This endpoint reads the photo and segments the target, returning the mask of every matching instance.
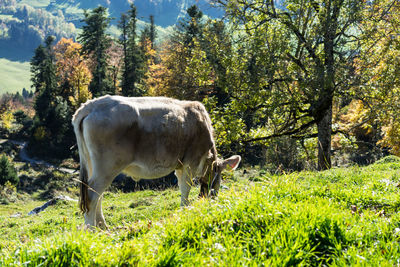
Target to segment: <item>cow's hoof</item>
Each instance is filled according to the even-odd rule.
[[[209,195],[210,198],[215,198],[217,195],[217,193],[215,189],[211,189]]]

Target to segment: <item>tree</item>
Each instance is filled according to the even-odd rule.
[[[77,109],[81,103],[85,102],[92,97],[89,90],[89,86],[92,76],[86,61],[80,53],[82,46],[71,39],[62,38],[55,46],[54,49],[56,64],[57,75],[61,92],[62,99],[69,101],[74,108]]]
[[[155,48],[155,40],[157,35],[156,30],[156,28],[154,22],[154,16],[152,15],[150,15],[150,25],[146,26],[142,32],[140,38],[140,46],[143,52],[144,51],[145,51],[147,43],[148,42],[149,42],[151,46],[150,48],[154,50]]]
[[[198,40],[201,39],[203,26],[202,19],[204,14],[200,10],[197,5],[193,5],[187,9],[188,20],[187,18],[179,22],[175,37],[172,39],[184,44],[184,46],[189,46],[189,52],[193,44],[193,40],[196,39]]]
[[[85,18],[81,21],[86,24],[82,28],[82,32],[78,38],[82,45],[82,52],[85,57],[93,59],[93,71],[92,69],[93,78],[89,86],[90,91],[93,95],[98,96],[108,93],[112,94],[115,93],[112,81],[108,72],[109,68],[107,50],[111,46],[110,38],[106,32],[110,21],[107,14],[107,8],[100,6],[90,12],[86,11],[84,13]]]
[[[122,73],[121,89],[124,96],[140,96],[145,93],[138,87],[138,85],[142,78],[144,73],[143,66],[143,59],[141,51],[137,44],[136,20],[137,22],[136,13],[136,8],[132,3],[130,10],[128,11],[128,15],[124,14],[121,17],[119,25],[122,33],[120,39],[120,41],[123,47],[123,55],[124,61]]]
[[[7,181],[8,182],[15,185],[19,183],[19,179],[15,167],[9,162],[8,158],[4,155],[2,155],[0,159],[0,185],[5,185]]]
[[[255,109],[253,113],[266,109],[266,105],[277,103],[279,112],[269,113],[268,117],[259,121],[257,127],[261,129],[266,127],[274,130],[256,131],[258,135],[243,142],[256,142],[287,135],[301,140],[312,137],[318,137],[318,169],[331,168],[332,106],[337,96],[350,90],[350,84],[348,80],[354,72],[351,66],[357,55],[357,46],[360,36],[358,32],[361,22],[367,18],[363,17],[363,10],[370,8],[372,4],[368,1],[338,0],[268,1],[259,0],[255,1],[242,0],[236,1],[222,1],[217,1],[225,7],[228,15],[242,30],[249,40],[249,46],[253,46],[250,55],[248,70],[251,73],[257,73],[259,77],[252,75],[260,86],[255,87],[260,89],[258,99],[252,98],[257,102],[252,105]],[[244,96],[234,94],[233,97],[239,98]]]
[[[45,42],[45,46],[40,45],[35,51],[35,53],[31,61],[32,85],[35,89],[36,93],[35,106],[36,115],[41,123],[47,124],[47,115],[51,107],[51,103],[53,98],[58,95],[57,80],[55,68],[54,63],[54,58],[52,50],[52,44],[54,40],[53,36],[48,36]]]
[[[67,102],[61,95],[60,87],[58,87],[58,79],[56,75],[56,68],[54,62],[55,58],[53,46],[54,37],[47,37],[44,48],[41,44],[35,51],[35,54],[31,61],[32,82],[36,90],[35,107],[36,116],[33,132],[33,139],[29,146],[41,146],[46,143],[48,151],[57,153],[54,155],[61,157],[69,153],[69,148],[74,139],[71,130],[72,128],[70,123],[72,115]]]
[[[192,6],[187,10],[188,18],[181,21],[169,41],[165,44],[161,53],[161,62],[151,67],[159,82],[152,84],[156,85],[151,89],[153,93],[161,94],[183,99],[187,99],[200,100],[209,90],[210,81],[209,83],[210,66],[206,59],[206,55],[201,46],[202,13],[196,6]]]
[[[226,29],[225,23],[221,20],[216,20],[212,21],[210,20],[204,25],[201,43],[202,49],[205,51],[207,60],[212,68],[212,76],[208,79],[212,80],[212,91],[209,95],[216,96],[218,106],[228,103],[230,99],[227,88],[230,88],[228,71],[232,64],[231,60],[233,55],[232,40]]]
[[[384,0],[379,1],[375,1],[371,8],[364,10],[363,16],[370,19],[365,21],[361,24],[362,34],[360,49],[358,56],[354,64],[357,80],[357,84],[363,85],[355,88],[354,94],[364,107],[364,112],[368,115],[363,119],[370,124],[375,121],[377,130],[381,132],[381,140],[377,143],[384,147],[390,148],[391,154],[400,155],[400,120],[399,105],[400,101],[399,97],[400,89],[400,71],[398,67],[400,55],[400,20],[398,15],[400,11],[400,5],[399,1]]]
[[[149,33],[149,37],[151,44],[151,48],[154,49],[154,46],[157,35],[155,26],[154,17],[153,15],[150,15],[150,22]]]

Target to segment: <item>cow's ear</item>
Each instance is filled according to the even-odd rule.
[[[234,155],[227,159],[223,160],[223,169],[227,168],[229,170],[235,170],[238,166],[241,160],[241,157],[238,155]]]

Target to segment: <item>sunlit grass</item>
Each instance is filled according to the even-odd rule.
[[[218,199],[212,200],[197,199],[198,188],[191,193],[192,206],[179,208],[179,193],[177,188],[160,191],[145,191],[125,194],[121,193],[105,193],[103,206],[106,219],[110,227],[109,231],[80,231],[83,220],[78,211],[76,203],[62,202],[40,214],[35,216],[24,215],[20,218],[9,218],[10,211],[0,216],[1,231],[0,244],[1,252],[0,265],[16,265],[93,266],[135,265],[144,266],[201,266],[205,265],[220,266],[246,266],[261,265],[274,266],[297,265],[341,265],[392,266],[397,265],[400,259],[400,230],[399,199],[400,163],[396,158],[365,167],[355,167],[318,172],[302,172],[285,175],[253,174],[242,175],[238,173],[229,181],[225,182]],[[17,206],[9,205],[8,209],[12,210]]]

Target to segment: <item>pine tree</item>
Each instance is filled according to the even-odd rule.
[[[122,89],[122,94],[125,96],[140,96],[144,94],[143,90],[141,90],[138,86],[143,76],[144,71],[143,66],[143,61],[144,61],[142,53],[136,41],[137,37],[136,26],[137,17],[136,8],[132,3],[131,8],[128,12],[128,15],[122,15],[121,20],[119,25],[122,32],[121,38],[120,39],[123,46],[124,52],[124,65],[123,69],[121,85]]]
[[[82,32],[78,38],[82,45],[82,52],[85,57],[91,57],[94,59],[95,65],[93,72],[93,78],[89,86],[90,90],[94,96],[98,96],[103,95],[108,93],[113,94],[115,93],[112,80],[107,71],[109,67],[108,60],[107,50],[111,45],[111,41],[109,36],[106,32],[110,22],[110,18],[108,18],[106,7],[99,6],[90,12],[85,11],[84,14],[85,18],[81,21],[87,24],[82,27]]]
[[[8,158],[4,155],[2,155],[2,157],[0,159],[0,185],[4,185],[6,182],[10,182],[12,184],[18,184],[19,180],[16,170],[13,165],[9,162]]]
[[[126,14],[122,14],[121,17],[118,27],[119,27],[121,31],[120,40],[120,44],[122,45],[123,51],[123,60],[124,64],[121,79],[122,90],[123,94],[127,91],[127,87],[129,76],[128,78],[128,73],[126,70],[126,65],[127,67],[129,65],[128,60],[128,55],[127,57],[128,51],[128,28],[129,18]]]
[[[202,20],[203,14],[201,10],[195,5],[193,5],[187,9],[187,14],[189,18],[181,21],[178,26],[177,31],[175,34],[175,40],[184,44],[185,47],[189,47],[189,51],[194,46],[193,41],[195,39],[200,40],[202,39],[203,25]]]
[[[157,36],[156,34],[156,30],[154,20],[154,16],[152,15],[150,15],[150,24],[149,33],[149,37],[151,44],[151,49],[154,49],[155,40]]]
[[[34,56],[31,61],[31,68],[32,76],[31,80],[35,89],[37,96],[35,100],[35,111],[38,118],[40,122],[46,124],[46,118],[50,108],[52,99],[58,94],[56,73],[52,53],[52,44],[54,40],[54,37],[50,36],[46,38],[45,44],[46,46],[39,45],[35,52]]]
[[[142,52],[142,54],[145,54],[146,52],[147,46],[149,42],[150,45],[150,49],[155,49],[155,39],[157,35],[155,26],[154,21],[154,16],[152,15],[150,15],[150,25],[146,26],[142,32],[140,38],[140,48]],[[144,61],[146,61],[149,59],[145,58]],[[152,59],[155,60],[155,58]]]
[[[35,50],[35,54],[31,61],[32,82],[36,92],[35,104],[34,106],[36,114],[35,124],[33,130],[35,138],[39,136],[42,138],[32,140],[31,145],[43,145],[44,141],[48,146],[48,150],[55,152],[63,151],[63,155],[69,152],[69,148],[73,139],[71,131],[72,128],[70,123],[72,114],[66,100],[60,97],[60,89],[58,88],[56,72],[54,61],[53,43],[54,37],[46,37],[45,46],[41,45]]]

